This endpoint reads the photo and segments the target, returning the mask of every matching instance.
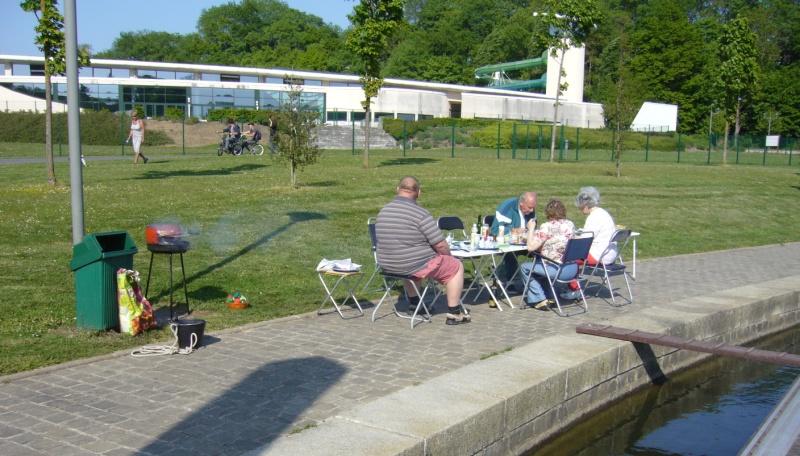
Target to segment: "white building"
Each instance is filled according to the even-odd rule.
[[[306,103],[319,111],[322,119],[330,125],[364,121],[365,113],[361,105],[364,96],[357,75],[350,75],[308,71],[102,59],[92,59],[90,66],[80,68],[81,106],[87,108],[106,108],[112,111],[129,110],[135,105],[142,106],[149,117],[163,116],[168,108],[182,109],[188,115],[204,118],[210,109],[232,107],[268,110],[276,109],[285,100],[291,84],[301,85]],[[388,78],[372,106],[372,123],[386,117],[413,120],[444,117],[552,121],[554,97],[549,95],[470,86]],[[0,111],[44,110],[43,57],[34,56],[0,55]],[[600,129],[604,125],[601,104],[581,102],[582,88],[569,93],[559,110],[559,119],[567,125]],[[53,76],[55,109],[64,110],[66,101],[66,77]]]

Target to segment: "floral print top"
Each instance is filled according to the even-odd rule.
[[[550,220],[544,223],[534,232],[533,237],[537,240],[542,243],[539,251],[542,256],[557,261],[561,261],[565,252],[567,243],[573,236],[575,230],[575,226],[573,222],[567,219],[559,219],[555,220]]]

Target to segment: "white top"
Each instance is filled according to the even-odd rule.
[[[599,260],[603,252],[609,245],[609,243],[616,229],[615,224],[610,214],[605,210],[599,207],[594,207],[591,211],[586,220],[583,230],[594,232],[594,239],[589,254],[595,259]],[[618,252],[615,245],[606,255],[601,261],[605,264],[609,264],[616,260]]]

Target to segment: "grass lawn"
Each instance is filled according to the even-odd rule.
[[[136,166],[124,161],[96,161],[83,170],[86,232],[126,230],[133,236],[140,250],[134,265],[145,277],[149,256],[144,244],[144,226],[155,221],[178,221],[192,229],[192,250],[185,256],[191,305],[197,317],[208,320],[208,331],[315,310],[322,291],[313,271],[320,258],[348,258],[369,265],[371,257],[365,221],[391,198],[398,178],[409,173],[419,177],[422,184],[421,204],[437,215],[457,215],[470,224],[481,214],[490,214],[498,202],[526,190],[538,190],[542,206],[551,196],[566,200],[569,215],[579,226],[584,220],[571,203],[580,186],[595,185],[601,190],[604,205],[618,222],[643,233],[638,244],[642,258],[796,241],[800,240],[799,167],[715,166],[656,163],[625,163],[621,179],[614,178],[612,162],[555,163],[470,157],[451,159],[448,151],[412,151],[405,158],[397,151],[371,153],[371,169],[361,169],[361,157],[346,152],[326,152],[320,162],[300,173],[301,188],[289,189],[287,167],[264,156],[166,155],[153,150],[150,164]],[[0,353],[0,375],[168,339],[165,329],[134,338],[112,332],[99,333],[76,330],[73,275],[68,266],[72,255],[69,177],[67,164],[57,164],[58,188],[47,186],[44,164],[1,165],[2,193],[0,200]],[[165,258],[156,258],[150,299],[164,306],[167,275]],[[228,291],[241,290],[253,305],[246,311],[229,311],[224,303]]]

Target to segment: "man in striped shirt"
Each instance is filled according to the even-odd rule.
[[[463,264],[450,254],[449,246],[436,222],[428,211],[417,204],[417,200],[420,194],[420,185],[415,177],[407,176],[402,178],[396,189],[396,197],[381,209],[376,220],[377,254],[378,262],[382,269],[388,273],[408,277],[418,283],[424,279],[429,278],[445,285],[448,305],[446,324],[452,325],[470,322],[470,317],[460,304],[464,275]],[[411,306],[415,308],[419,301],[412,286],[406,282],[405,289]]]

